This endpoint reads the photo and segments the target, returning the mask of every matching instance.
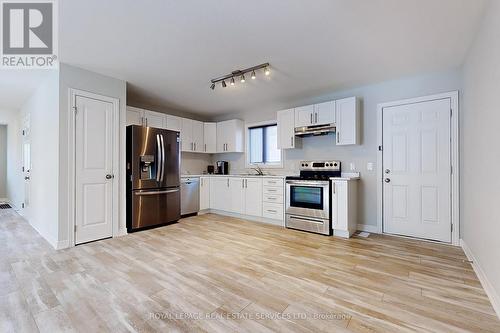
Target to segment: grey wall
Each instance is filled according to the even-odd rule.
[[[6,197],[11,205],[18,209],[20,208],[23,201],[24,191],[21,171],[20,167],[22,163],[21,146],[21,142],[22,138],[20,132],[20,119],[19,110],[8,110],[2,109],[0,112],[0,124],[7,125],[7,168],[6,191]]]
[[[59,90],[58,71],[50,71],[44,81],[22,107],[20,113],[21,119],[29,115],[30,124],[31,157],[30,184],[30,201],[24,212],[31,225],[46,239],[55,247],[57,243],[58,227],[58,186],[59,180],[58,176],[61,166],[59,162]]]
[[[68,133],[68,113],[72,112],[69,100],[70,89],[72,88],[119,99],[120,109],[120,117],[119,121],[120,125],[120,179],[125,179],[125,149],[126,99],[126,82],[65,64],[60,64],[60,78],[59,93],[60,97],[59,128],[60,161],[59,180],[59,200],[60,204],[59,217],[59,242],[63,243],[69,239],[68,226],[68,163],[69,162],[68,149],[69,138]],[[121,181],[119,197],[120,203],[120,212],[119,217],[121,230],[124,231],[125,227],[125,181]]]
[[[0,198],[7,198],[7,148],[8,150],[7,143],[7,125],[0,125]]]
[[[475,264],[481,268],[489,281],[494,295],[490,295],[496,302],[496,310],[500,316],[500,218],[500,179],[497,175],[500,163],[500,151],[498,147],[500,140],[500,132],[499,128],[500,118],[499,100],[500,94],[500,1],[491,1],[490,6],[486,11],[486,17],[468,56],[464,68],[464,94],[462,110],[461,133],[462,140],[461,165],[461,206],[462,238],[473,254],[476,260]]]
[[[303,105],[352,96],[358,96],[362,101],[361,123],[362,133],[362,140],[361,145],[353,146],[336,146],[334,135],[320,137],[304,138],[302,149],[286,150],[284,156],[285,160],[284,169],[280,172],[297,172],[298,161],[302,160],[325,159],[334,159],[342,161],[344,171],[348,171],[350,163],[355,163],[356,171],[361,173],[358,196],[359,215],[359,223],[373,226],[377,224],[376,218],[377,206],[377,194],[376,171],[367,171],[366,167],[368,162],[376,164],[378,151],[377,142],[377,104],[385,102],[456,90],[460,90],[462,86],[462,73],[460,69],[455,69],[445,72],[435,73],[389,81],[348,90],[334,92],[330,94],[303,100],[302,104],[294,105],[283,104],[283,109]],[[250,112],[223,116],[215,120],[223,120],[233,118],[242,119],[249,123],[276,119],[276,110],[263,109]],[[245,154],[215,154],[213,160],[230,160],[230,169],[236,172],[245,168]]]

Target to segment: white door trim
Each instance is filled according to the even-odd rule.
[[[450,98],[451,112],[451,166],[452,170],[451,181],[451,216],[453,228],[452,235],[452,244],[456,246],[460,246],[460,226],[459,203],[459,176],[460,172],[459,157],[459,91],[450,92],[390,102],[377,104],[377,145],[381,148],[383,141],[383,109],[389,107],[443,99]],[[377,159],[377,229],[379,233],[383,234],[383,188],[382,184],[383,178],[383,155],[381,150],[378,150]]]
[[[113,173],[115,177],[113,184],[112,222],[113,228],[113,237],[119,236],[119,199],[120,195],[119,186],[121,182],[119,151],[120,152],[120,135],[119,99],[101,95],[81,90],[70,88],[69,91],[68,138],[69,138],[68,151],[69,162],[68,169],[68,225],[69,247],[75,247],[75,231],[74,227],[76,222],[76,205],[75,201],[76,195],[76,138],[75,125],[76,119],[75,115],[76,101],[76,97],[79,96],[108,102],[113,105],[113,120],[114,125],[113,132]]]

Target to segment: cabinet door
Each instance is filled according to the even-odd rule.
[[[182,118],[181,121],[181,145],[182,151],[191,152],[192,152],[194,147],[193,142],[192,133],[193,135],[193,127],[192,120],[190,119]]]
[[[225,177],[214,177],[210,179],[210,207],[213,209],[225,211],[229,211],[230,206],[229,195],[229,185],[228,187],[229,178]]]
[[[209,153],[216,153],[217,151],[217,124],[215,123],[204,123],[204,152]]]
[[[251,216],[255,216],[262,217],[262,212],[263,197],[262,190],[263,184],[262,179],[254,178],[247,178],[243,181],[245,181],[245,214]]]
[[[217,133],[216,136],[216,141],[217,151],[218,153],[222,153],[226,151],[226,140],[228,129],[227,122],[218,122],[216,126]]]
[[[348,196],[347,181],[333,181],[332,184],[332,195],[333,217],[333,229],[338,230],[344,231],[348,230],[348,210],[347,201]]]
[[[210,209],[210,178],[208,177],[200,177],[200,210],[203,210]]]
[[[231,120],[227,121],[226,130],[226,152],[244,152],[244,126],[243,121],[234,119],[236,120]]]
[[[278,136],[277,145],[278,149],[291,149],[295,148],[295,116],[294,109],[288,109],[290,110],[277,111],[277,124]]]
[[[204,126],[203,122],[192,120],[192,131],[193,151],[196,152],[204,152]]]
[[[182,118],[175,116],[170,115],[166,115],[166,129],[170,130],[175,131],[181,132],[182,126]]]
[[[315,111],[314,119],[315,125],[318,125],[331,124],[335,123],[335,101],[328,101],[330,102],[319,103],[321,104],[316,104],[314,107],[314,113]]]
[[[149,127],[164,129],[166,128],[165,123],[165,115],[161,113],[150,111],[145,111],[144,113],[144,117],[146,122],[146,126]]]
[[[127,107],[127,111],[126,118],[127,126],[132,125],[144,126],[143,125],[143,114],[144,114],[143,110],[137,108],[131,107]]]
[[[359,143],[358,136],[359,136],[358,129],[358,110],[359,106],[356,97],[348,98],[336,101],[336,141],[337,145],[353,145]]]
[[[304,106],[296,108],[295,109],[295,127],[299,127],[310,126],[314,124],[314,105],[307,105],[309,106]]]
[[[230,199],[229,197],[230,207],[230,212],[240,214],[244,214],[244,202],[245,198],[244,191],[244,178],[229,177],[229,191]]]

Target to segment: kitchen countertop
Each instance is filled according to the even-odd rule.
[[[279,178],[283,179],[287,176],[283,175],[266,175],[262,176],[258,175],[235,174],[226,175],[212,174],[184,174],[180,176],[182,177],[180,178],[187,178],[208,177],[232,177],[259,178]]]

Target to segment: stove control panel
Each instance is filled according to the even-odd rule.
[[[301,161],[299,165],[300,165],[300,171],[340,171],[341,169],[341,162],[339,161]]]

